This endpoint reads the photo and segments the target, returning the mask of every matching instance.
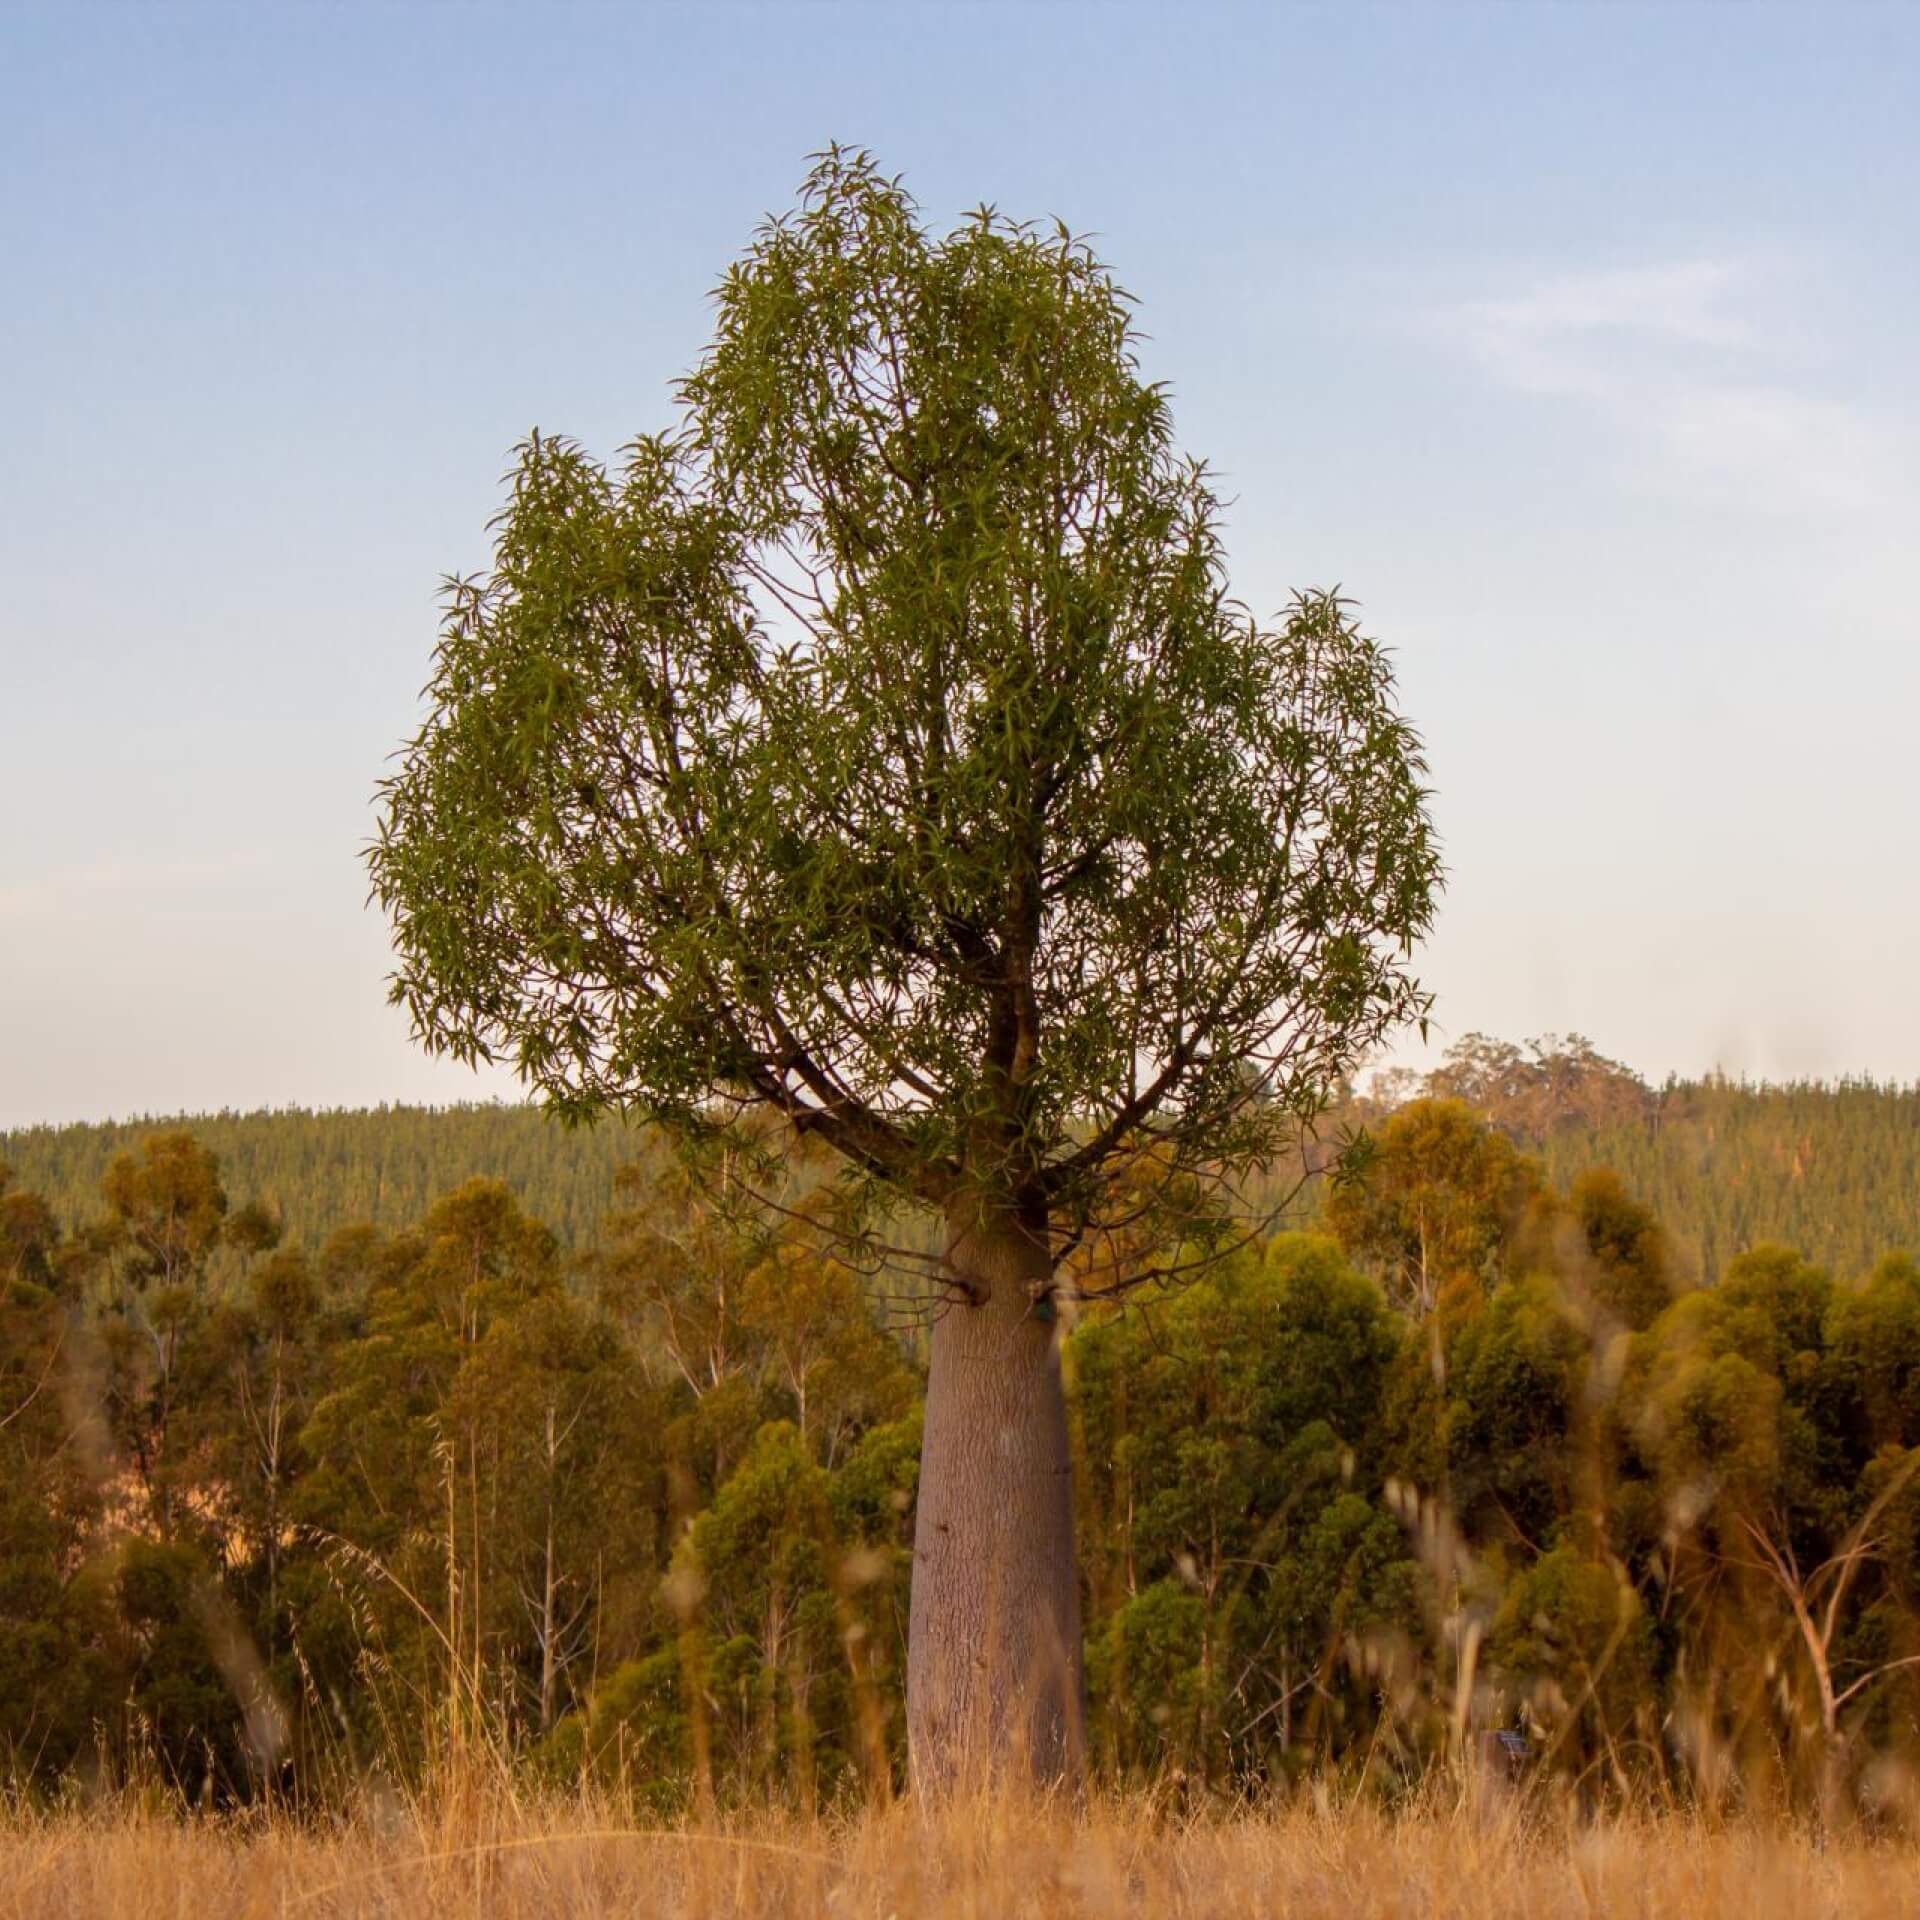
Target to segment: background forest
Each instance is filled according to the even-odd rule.
[[[1610,1167],[1661,1219],[1676,1272],[1696,1285],[1713,1281],[1736,1252],[1763,1241],[1788,1242],[1834,1272],[1865,1271],[1882,1252],[1920,1237],[1920,1087],[1865,1080],[1756,1084],[1717,1076],[1651,1087],[1578,1036],[1546,1036],[1522,1048],[1470,1034],[1434,1074],[1388,1073],[1334,1104],[1309,1159],[1326,1165],[1343,1135],[1423,1093],[1462,1099],[1541,1161],[1549,1179],[1562,1187],[1593,1166]],[[418,1221],[437,1197],[477,1174],[504,1181],[567,1250],[588,1246],[601,1231],[621,1168],[665,1169],[667,1152],[642,1129],[610,1118],[589,1129],[564,1130],[531,1106],[495,1104],[308,1112],[298,1109],[22,1128],[0,1134],[0,1155],[69,1229],[99,1214],[101,1180],[113,1159],[159,1129],[184,1127],[219,1157],[226,1189],[268,1208],[290,1240],[315,1247],[343,1222],[393,1229]],[[1322,1202],[1314,1186],[1300,1196],[1310,1217]],[[1272,1191],[1290,1187],[1297,1169],[1280,1168]]]
[[[649,1138],[614,1126],[569,1134],[529,1109],[247,1115],[13,1133],[0,1152],[0,1769],[37,1794],[69,1780],[154,1778],[190,1800],[325,1796],[372,1773],[409,1781],[478,1748],[540,1779],[594,1779],[664,1807],[704,1794],[818,1799],[900,1776],[903,1656],[924,1329],[884,1281],[834,1261],[805,1222],[722,1218]],[[1068,1336],[1095,1760],[1109,1779],[1168,1778],[1189,1794],[1252,1787],[1326,1764],[1391,1784],[1477,1739],[1601,1795],[1648,1783],[1707,1799],[1887,1794],[1920,1750],[1920,1090],[1640,1081],[1578,1039],[1513,1047],[1472,1036],[1431,1076],[1390,1076],[1329,1115],[1303,1166],[1272,1174],[1276,1201],[1309,1169],[1291,1224],[1179,1293],[1083,1314]]]

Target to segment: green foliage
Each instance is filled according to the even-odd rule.
[[[1422,1099],[1393,1112],[1370,1145],[1364,1177],[1335,1183],[1326,1201],[1327,1222],[1344,1248],[1379,1274],[1394,1299],[1425,1313],[1450,1284],[1491,1285],[1541,1186],[1538,1168],[1458,1101]]]
[[[1535,1733],[1551,1742],[1565,1765],[1577,1769],[1589,1755],[1605,1752],[1617,1776],[1623,1777],[1623,1752],[1645,1739],[1654,1693],[1655,1646],[1651,1623],[1640,1595],[1618,1566],[1586,1559],[1575,1547],[1563,1546],[1544,1554],[1509,1585],[1492,1628],[1488,1654]]]
[[[100,1518],[101,1496],[81,1461],[62,1401],[69,1357],[67,1316],[51,1293],[23,1278],[0,1282],[0,1768],[56,1775],[86,1759],[94,1715],[113,1689],[112,1608],[80,1569]]]
[[[1070,1342],[1091,1597],[1109,1623],[1090,1646],[1096,1734],[1115,1766],[1146,1767],[1174,1759],[1200,1778],[1259,1765],[1288,1745],[1296,1706],[1321,1705],[1327,1684],[1319,1670],[1340,1635],[1406,1616],[1412,1583],[1398,1526],[1378,1504],[1381,1462],[1371,1441],[1379,1398],[1398,1341],[1379,1291],[1349,1271],[1330,1242],[1283,1237],[1260,1259],[1242,1258],[1162,1303],[1085,1325]],[[1185,1676],[1170,1688],[1167,1663],[1179,1654]]]
[[[1674,1288],[1666,1236],[1651,1210],[1630,1196],[1619,1176],[1611,1168],[1590,1168],[1574,1181],[1569,1197],[1570,1210],[1594,1267],[1586,1287],[1597,1310],[1638,1332],[1650,1325],[1671,1299]]]
[[[186,1130],[148,1136],[139,1155],[122,1154],[111,1163],[100,1185],[112,1225],[125,1248],[124,1275],[134,1285],[171,1289],[191,1281],[221,1233],[228,1198],[219,1180],[217,1158]]]
[[[1860,1430],[1874,1447],[1920,1443],[1920,1264],[1907,1254],[1892,1254],[1883,1259],[1860,1287],[1835,1291],[1827,1309],[1821,1337],[1841,1391],[1847,1395]]]
[[[584,1777],[631,1791],[662,1813],[678,1811],[688,1796],[693,1767],[693,1719],[687,1709],[683,1655],[677,1647],[668,1647],[642,1658],[621,1662],[595,1688],[590,1704],[565,1717],[537,1751],[540,1770],[555,1781],[568,1782]]]
[[[1448,1411],[1446,1433],[1453,1504],[1489,1538],[1509,1531],[1523,1542],[1544,1543],[1573,1507],[1573,1479],[1581,1453],[1576,1429],[1591,1350],[1585,1329],[1553,1276],[1532,1273],[1496,1287],[1485,1308],[1468,1319],[1456,1334],[1447,1356]]]

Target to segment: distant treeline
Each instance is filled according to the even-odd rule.
[[[1403,1076],[1378,1089],[1377,1107],[1418,1094],[1459,1098],[1541,1159],[1550,1179],[1564,1187],[1595,1166],[1609,1168],[1662,1219],[1678,1272],[1691,1284],[1711,1284],[1742,1251],[1761,1244],[1789,1244],[1834,1274],[1864,1272],[1890,1248],[1920,1249],[1920,1086],[1859,1079],[1758,1084],[1717,1075],[1652,1087],[1579,1036],[1545,1036],[1523,1047],[1468,1034],[1430,1076]]]
[[[359,1221],[389,1230],[419,1219],[436,1197],[474,1176],[500,1180],[570,1248],[589,1243],[613,1203],[616,1170],[663,1155],[646,1128],[612,1117],[591,1128],[567,1129],[530,1104],[487,1103],[450,1106],[232,1112],[26,1128],[0,1134],[0,1153],[22,1185],[42,1195],[65,1226],[77,1226],[98,1210],[100,1182],[115,1156],[156,1133],[186,1129],[219,1158],[228,1189],[273,1212],[290,1240],[314,1247],[343,1221]]]
[[[1552,1181],[1564,1187],[1593,1166],[1611,1167],[1663,1220],[1677,1270],[1696,1285],[1713,1281],[1742,1249],[1770,1242],[1791,1244],[1833,1273],[1865,1271],[1889,1248],[1920,1249],[1920,1087],[1860,1080],[1766,1084],[1712,1077],[1651,1086],[1577,1037],[1547,1036],[1522,1048],[1470,1034],[1433,1075],[1392,1074],[1334,1104],[1309,1157],[1324,1165],[1341,1139],[1421,1094],[1459,1098],[1540,1159]],[[97,1212],[100,1181],[113,1158],[155,1132],[185,1128],[219,1157],[228,1189],[271,1212],[289,1240],[312,1247],[348,1219],[390,1230],[419,1219],[436,1197],[475,1175],[501,1180],[568,1250],[588,1246],[613,1202],[616,1171],[635,1162],[664,1167],[666,1152],[644,1127],[614,1118],[588,1129],[563,1129],[534,1106],[495,1104],[355,1110],[237,1112],[20,1129],[0,1135],[0,1155],[70,1230]],[[1325,1200],[1317,1182],[1302,1193],[1298,1222],[1311,1225]]]
[[[1862,1081],[1765,1085],[1713,1079],[1674,1083],[1659,1092],[1645,1120],[1555,1136],[1543,1144],[1543,1158],[1552,1177],[1563,1182],[1594,1165],[1611,1166],[1672,1228],[1682,1266],[1696,1281],[1712,1281],[1742,1250],[1768,1241],[1796,1245],[1833,1272],[1864,1271],[1886,1247],[1920,1248],[1920,1088]]]

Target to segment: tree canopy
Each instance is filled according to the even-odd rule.
[[[1265,625],[1229,595],[1218,500],[1204,466],[1177,453],[1166,391],[1142,375],[1130,301],[1082,241],[981,209],[941,238],[864,154],[821,155],[793,214],[770,220],[718,287],[714,341],[680,389],[677,423],[633,442],[612,472],[569,441],[536,433],[521,448],[488,573],[451,582],[426,721],[387,783],[371,870],[400,954],[395,989],[427,1043],[464,1057],[505,1058],[562,1112],[634,1111],[695,1132],[764,1106],[837,1148],[854,1172],[942,1209],[972,1185],[1020,1196],[1071,1239],[1098,1220],[1116,1167],[1150,1154],[1164,1175],[1258,1165],[1378,1038],[1424,1010],[1405,958],[1429,919],[1438,870],[1417,739],[1393,706],[1389,662],[1334,594],[1306,594]]]

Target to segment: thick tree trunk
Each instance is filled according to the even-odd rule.
[[[933,1329],[911,1584],[908,1707],[910,1759],[916,1785],[934,1792],[989,1778],[1073,1783],[1082,1755],[1081,1633],[1067,1426],[1045,1239],[1011,1220],[950,1219],[949,1259],[976,1297],[947,1307]]]

